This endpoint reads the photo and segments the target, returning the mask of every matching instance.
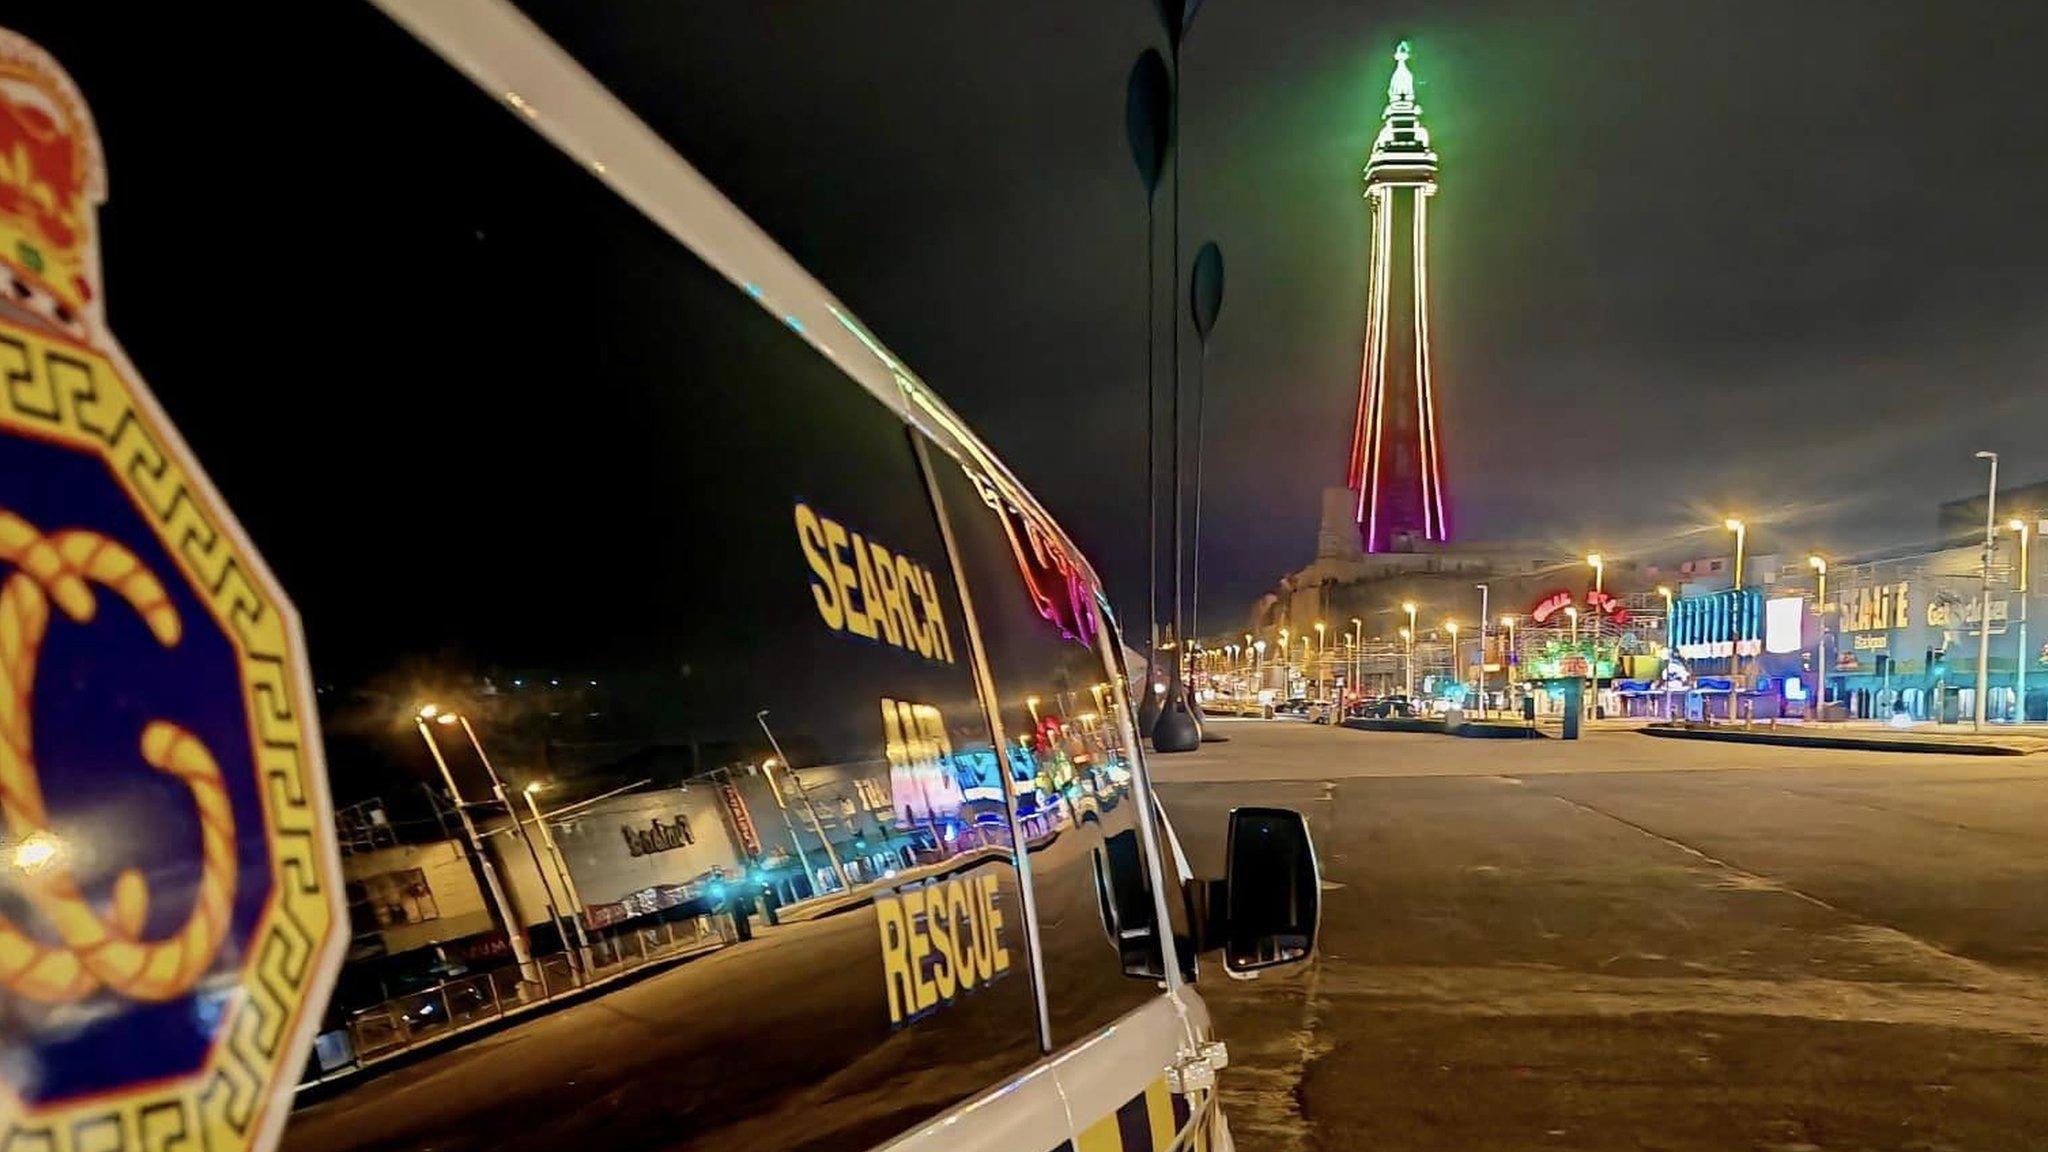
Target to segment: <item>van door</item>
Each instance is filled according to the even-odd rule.
[[[1181,1009],[1167,995],[1174,942],[1160,929],[1158,871],[1140,788],[1141,763],[1125,737],[1129,706],[1120,675],[1103,656],[1109,650],[1092,583],[1061,537],[970,464],[933,453],[933,477],[989,666],[995,717],[1028,848],[1028,868],[1047,1003],[1049,1037],[1079,1148],[1160,1148],[1181,1125],[1166,1071],[1192,1042]]]

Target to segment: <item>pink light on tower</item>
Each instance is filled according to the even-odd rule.
[[[1355,495],[1355,514],[1366,552],[1382,552],[1449,538],[1439,425],[1435,401],[1428,299],[1427,250],[1428,205],[1436,190],[1437,160],[1415,99],[1415,80],[1407,65],[1411,50],[1405,41],[1398,46],[1381,129],[1365,170],[1365,195],[1371,215],[1370,269],[1360,394],[1347,473],[1347,486]]]

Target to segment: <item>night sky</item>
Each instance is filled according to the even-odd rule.
[[[1213,236],[1225,247],[1230,289],[1210,362],[1209,589],[1231,611],[1312,553],[1318,488],[1340,482],[1358,375],[1365,265],[1360,169],[1376,129],[1395,40],[1413,40],[1420,98],[1444,164],[1432,228],[1438,375],[1457,534],[1624,552],[1723,547],[1708,526],[1732,509],[1802,545],[1843,548],[1931,535],[1935,504],[1982,484],[1976,448],[2003,449],[2014,482],[2048,474],[2028,450],[2048,411],[2035,369],[2048,349],[2048,122],[2037,114],[2048,7],[2005,3],[1599,4],[1208,0],[1186,46],[1184,251]],[[568,2],[526,5],[952,400],[1040,493],[1132,605],[1139,585],[1143,201],[1122,137],[1123,80],[1134,55],[1160,37],[1144,0],[1043,0],[1021,5],[872,0],[828,4],[624,5],[598,30],[567,27]]]
[[[1341,482],[1358,376],[1366,269],[1360,171],[1378,126],[1394,42],[1406,36],[1443,173],[1431,214],[1437,367],[1456,534],[1641,558],[1724,549],[1718,519],[1734,511],[1789,548],[1848,549],[1932,535],[1937,502],[1979,490],[1978,447],[2001,450],[2012,483],[2048,476],[2030,448],[2048,422],[2048,392],[2034,378],[2048,341],[2048,121],[2037,113],[2048,6],[2004,4],[1361,4],[1351,0],[1206,0],[1186,48],[1184,252],[1213,236],[1225,249],[1230,286],[1211,354],[1205,600],[1212,627],[1312,555],[1319,488]],[[1148,0],[1042,0],[1017,6],[930,0],[691,4],[526,0],[523,6],[837,293],[989,439],[1091,554],[1126,617],[1142,618],[1143,198],[1123,136],[1124,79],[1138,51],[1163,40]],[[548,223],[541,191],[463,170],[466,143],[378,129],[410,119],[419,95],[335,46],[396,36],[366,4],[319,9],[325,52],[230,55],[197,72],[155,42],[227,44],[237,18],[137,13],[113,43],[89,8],[44,8],[8,18],[66,60],[99,110],[110,156],[109,306],[114,326],[286,580],[341,642],[409,586],[406,566],[336,570],[327,537],[297,527],[366,500],[392,555],[489,556],[510,531],[444,540],[422,528],[422,499],[518,509],[536,487],[604,465],[617,446],[563,433],[507,454],[457,431],[421,380],[458,379],[480,407],[527,397],[516,371],[485,379],[407,354],[404,373],[363,372],[334,345],[340,332],[375,333],[384,353],[445,346],[468,283],[503,284],[513,223]],[[227,382],[197,376],[190,299],[211,301],[275,355]],[[537,286],[532,300],[618,313],[633,284],[627,262]],[[474,641],[477,631],[441,607],[406,625],[418,646]],[[658,421],[635,425],[654,451],[684,450],[691,429]],[[157,92],[247,117],[166,117]],[[248,406],[265,365],[294,364],[291,384]],[[257,418],[316,433],[311,443],[249,435]],[[364,649],[390,650],[382,631],[357,629]],[[466,589],[480,619],[500,605]]]

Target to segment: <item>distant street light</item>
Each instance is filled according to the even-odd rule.
[[[422,705],[415,713],[415,723],[446,785],[469,844],[471,852],[484,876],[488,893],[498,914],[523,980],[536,981],[538,977],[523,926],[513,911],[494,863],[484,847],[468,809],[445,758],[427,725],[431,721],[445,725],[450,722],[447,716],[436,704]]]
[[[815,806],[802,782],[767,722],[769,709],[757,710],[756,718],[776,755],[763,765],[764,774],[777,759],[790,775],[799,797],[805,807],[812,829],[823,847],[833,872],[843,890],[849,890],[852,886],[849,874],[839,858],[835,847],[823,831]],[[808,873],[810,869],[799,840],[795,840],[795,845]],[[815,874],[807,875],[807,880],[815,882]]]
[[[2020,603],[2016,655],[2016,676],[2017,718],[2020,723],[2027,722],[2026,672],[2030,657],[2027,638],[2029,614],[2030,584],[2029,548],[2032,522],[2026,518],[2013,518],[2008,525],[2019,537],[2018,591]]]
[[[1479,583],[1474,586],[1483,594],[1480,616],[1478,676],[1481,714],[1484,718],[1488,710],[1487,675],[1486,670],[1487,627],[1490,616],[1490,589],[1488,583]]]
[[[1409,630],[1412,635],[1417,629],[1417,623],[1418,605],[1412,601],[1405,601],[1401,606],[1407,617]],[[1411,676],[1410,692],[1412,696],[1412,674]]]
[[[566,953],[569,948],[569,934],[552,886],[548,880],[532,838],[518,819],[502,780],[488,756],[475,730],[466,715],[444,711],[438,719],[444,725],[452,718],[459,724],[490,779],[495,796],[513,822],[515,829],[526,848],[542,889],[550,918],[556,928],[557,938]],[[571,954],[571,967],[579,967],[580,954]]]
[[[1458,683],[1462,691],[1464,682],[1461,675],[1459,646],[1457,641],[1458,633],[1458,626],[1455,620],[1447,619],[1443,626],[1450,638],[1450,647],[1452,659],[1452,669],[1454,682]]]
[[[1984,543],[1982,553],[1980,587],[1980,610],[1978,624],[1979,641],[1973,710],[1973,727],[1981,731],[1986,719],[1987,710],[1989,641],[1990,629],[1991,569],[1994,557],[1996,524],[1995,509],[1997,483],[1998,453],[1980,450],[1975,457],[1989,462],[1989,474]]]
[[[1517,617],[1511,613],[1500,617],[1500,622],[1506,633],[1506,648],[1503,655],[1503,667],[1504,693],[1511,694],[1514,686],[1513,675],[1516,662],[1516,646],[1515,639],[1517,623]]]
[[[540,781],[530,781],[521,790],[564,891],[570,919],[575,931],[579,956],[587,973],[590,961],[590,946],[584,922],[584,908],[570,872],[548,825],[537,804],[537,795],[546,785]]]
[[[1598,657],[1602,630],[1602,620],[1604,613],[1604,561],[1600,554],[1594,552],[1586,557],[1587,563],[1594,569],[1596,600],[1603,602],[1591,604],[1594,627],[1593,654],[1589,667],[1592,683],[1592,698],[1590,715],[1596,717],[1600,714],[1599,695]]]
[[[1355,692],[1359,692],[1362,680],[1362,647],[1363,639],[1362,632],[1363,622],[1360,617],[1353,617],[1349,619],[1353,627],[1352,662],[1351,688]]]
[[[1824,719],[1827,676],[1825,659],[1826,653],[1826,596],[1828,565],[1824,558],[1816,554],[1808,556],[1808,564],[1816,571],[1816,610],[1818,622],[1815,651],[1815,716]]]
[[[1736,544],[1733,571],[1733,589],[1739,594],[1743,586],[1746,525],[1741,519],[1730,518],[1724,521],[1724,527],[1735,534]],[[1739,677],[1741,656],[1739,651],[1740,636],[1731,637],[1730,665],[1731,681]],[[1731,683],[1728,708],[1730,721],[1735,720],[1735,685]]]
[[[1414,661],[1414,642],[1415,632],[1413,628],[1405,626],[1398,631],[1404,643],[1404,662],[1405,694],[1411,701],[1415,692]],[[1413,604],[1405,606],[1413,613]]]
[[[1322,691],[1322,682],[1328,678],[1329,663],[1326,657],[1326,625],[1324,621],[1318,620],[1312,624],[1316,634],[1315,654],[1318,658],[1319,674],[1315,679],[1320,697]]]

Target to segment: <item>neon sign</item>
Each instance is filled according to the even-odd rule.
[[[1602,589],[1594,589],[1586,594],[1586,605],[1592,613],[1605,617],[1617,624],[1626,624],[1631,614],[1619,599]],[[1558,614],[1576,603],[1573,594],[1567,590],[1558,590],[1547,594],[1529,610],[1530,621],[1537,625],[1546,624]]]
[[[1626,624],[1630,616],[1628,610],[1617,598],[1601,589],[1595,589],[1587,594],[1588,606],[1617,624]]]

